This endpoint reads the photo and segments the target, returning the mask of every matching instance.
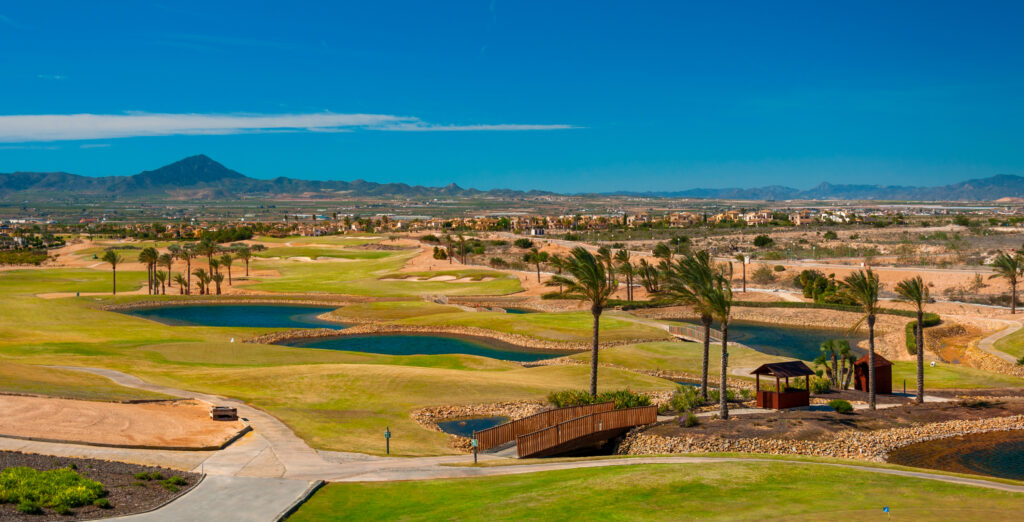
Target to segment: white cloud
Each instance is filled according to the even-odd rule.
[[[37,78],[41,79],[54,80],[63,80],[67,78],[66,76],[53,74],[39,74],[38,73]]]
[[[86,143],[88,144],[83,144],[78,147],[82,149],[102,148],[106,148],[112,145],[108,143]]]
[[[405,131],[516,131],[568,129],[573,127],[566,125],[483,124],[475,125],[438,125],[427,123],[413,117],[377,114],[346,114],[324,113],[302,114],[185,114],[128,113],[124,114],[60,114],[38,115],[0,115],[0,143],[38,142],[72,140],[95,140],[130,137],[184,135],[217,135],[276,132],[344,132],[359,128],[378,130]]]

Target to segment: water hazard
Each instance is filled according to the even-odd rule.
[[[564,356],[569,352],[532,350],[489,340],[438,335],[360,335],[309,339],[286,343],[292,346],[397,355],[426,355],[459,354],[475,355],[497,359],[522,362],[534,361]]]
[[[493,416],[489,417],[476,417],[448,420],[437,423],[439,428],[446,433],[466,437],[472,437],[474,431],[479,431],[493,427],[508,422],[510,419],[504,416]]]
[[[852,334],[846,330],[819,328],[807,328],[743,321],[737,321],[729,323],[729,342],[737,342],[763,353],[809,361],[813,361],[820,353],[820,344],[827,339],[845,339],[850,342],[851,348],[858,357],[865,352],[856,347],[856,343],[866,338],[866,334],[857,333]],[[684,321],[694,325],[693,321]]]
[[[332,311],[337,307],[288,305],[238,304],[216,305],[184,305],[139,309],[126,312],[127,314],[152,320],[165,324],[175,326],[246,327],[282,328],[319,328],[342,329],[349,325],[322,320],[317,316]]]
[[[1024,429],[968,435],[930,441],[903,447],[889,455],[889,462],[911,466],[965,473],[979,474],[1024,481]]]

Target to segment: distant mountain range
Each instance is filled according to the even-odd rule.
[[[268,180],[251,178],[228,168],[204,155],[195,155],[157,169],[129,176],[90,177],[61,172],[28,172],[0,173],[0,196],[52,199],[85,198],[116,199],[126,197],[150,196],[183,199],[221,200],[249,196],[273,196],[296,195],[328,197],[332,196],[429,198],[436,197],[470,197],[519,198],[542,195],[556,195],[552,192],[497,189],[485,191],[460,187],[453,183],[443,187],[429,187],[399,183],[378,183],[361,180],[349,181],[317,181],[280,177]],[[609,195],[687,199],[776,200],[899,200],[922,201],[993,201],[1006,198],[1024,198],[1024,177],[1004,174],[944,186],[928,187],[868,185],[838,185],[823,183],[808,190],[775,185],[757,188],[693,189],[681,191],[647,192],[617,192],[600,194]]]
[[[128,176],[91,177],[61,172],[28,172],[0,173],[0,196],[19,196],[52,199],[63,199],[71,197],[115,199],[124,197],[157,196],[185,199],[223,200],[245,196],[312,195],[341,195],[371,197],[466,197],[475,196],[507,198],[524,197],[552,193],[539,191],[520,191],[501,189],[485,191],[463,188],[453,183],[443,187],[414,186],[403,183],[378,183],[361,180],[350,181],[327,181],[305,180],[281,177],[268,180],[251,178],[232,170],[204,155],[195,155],[157,169]]]
[[[1014,175],[1000,174],[991,177],[971,180],[943,186],[923,187],[884,185],[862,185],[821,183],[817,186],[807,190],[775,185],[756,188],[733,188],[713,189],[699,188],[680,191],[645,192],[617,192],[612,194],[627,196],[675,198],[746,200],[768,201],[773,200],[894,200],[917,201],[994,201],[999,199],[1024,197],[1024,177]]]

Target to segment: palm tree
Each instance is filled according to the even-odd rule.
[[[187,281],[185,294],[191,294],[191,278],[192,274],[191,265],[191,261],[194,256],[194,245],[190,243],[186,243],[176,254],[178,258],[186,262],[186,268],[185,272]]]
[[[221,295],[221,284],[224,280],[224,276],[221,272],[215,272],[212,277],[208,278],[215,283],[216,287],[216,295]]]
[[[179,286],[179,294],[184,295],[186,291],[187,287],[187,282],[185,276],[179,273],[175,275],[175,281]]]
[[[701,396],[707,401],[710,335],[714,310],[709,299],[715,283],[716,279],[720,277],[716,270],[711,266],[710,256],[706,250],[687,256],[670,265],[665,274],[666,281],[664,292],[680,303],[692,306],[699,317],[704,330],[703,337],[703,359],[701,385]]]
[[[591,253],[582,247],[574,247],[566,260],[564,269],[568,272],[568,276],[555,275],[545,283],[549,286],[564,285],[566,297],[582,300],[590,302],[593,321],[590,392],[592,396],[597,396],[597,381],[599,338],[599,324],[600,316],[617,284],[613,279],[610,283],[607,275],[606,266],[602,263]]]
[[[597,257],[605,266],[607,268],[606,275],[610,282],[614,277],[614,271],[612,268],[612,254],[611,249],[607,246],[600,246],[597,252]]]
[[[252,257],[252,250],[248,247],[242,247],[236,250],[235,257],[245,262],[245,274],[247,278],[249,275],[249,264]]]
[[[732,296],[731,282],[721,275],[717,273],[711,283],[705,290],[706,294],[705,299],[713,320],[717,320],[721,326],[721,367],[719,391],[719,416],[723,419],[729,419],[729,414],[727,400],[728,339],[728,330],[731,312]]]
[[[158,270],[154,272],[154,278],[156,290],[156,294],[166,294],[166,282],[168,277],[168,273]]]
[[[548,261],[549,265],[556,270],[557,274],[562,275],[565,265],[567,259],[557,254],[551,254]],[[559,294],[561,294],[563,289],[561,284],[559,284]]]
[[[116,271],[117,265],[123,262],[123,257],[114,250],[107,250],[102,257],[102,261],[110,264],[112,268],[112,294],[116,296]]]
[[[208,277],[209,277],[205,269],[197,268],[192,274],[196,276],[199,293],[201,295],[207,294],[207,289],[206,284]]]
[[[875,348],[874,329],[878,307],[878,300],[881,287],[879,280],[875,273],[870,268],[865,271],[861,270],[851,274],[843,280],[843,294],[861,307],[865,315],[854,325],[853,329],[859,328],[860,323],[866,320],[868,326],[869,340],[868,367],[869,409],[876,410],[875,361]]]
[[[458,236],[460,259],[462,264],[465,265],[466,263],[466,249],[465,242],[466,242],[465,238],[461,233]]]
[[[996,272],[989,277],[992,279],[999,277],[1006,278],[1011,287],[1011,314],[1015,314],[1015,310],[1017,299],[1017,287],[1020,277],[1024,271],[1024,259],[1019,252],[1011,256],[1001,251],[991,265]]]
[[[535,264],[536,268],[538,284],[541,282],[540,269],[541,264],[547,262],[549,258],[549,253],[540,251],[537,247],[532,247],[528,253],[524,254],[524,262]]]
[[[895,288],[896,293],[900,295],[901,300],[913,303],[917,313],[917,321],[915,327],[915,340],[917,364],[917,391],[916,402],[923,403],[924,399],[924,388],[923,384],[924,374],[924,360],[923,355],[924,349],[923,326],[923,305],[929,298],[929,290],[920,276],[918,276],[900,281]]]
[[[453,252],[453,239],[449,233],[444,236],[444,240],[447,245],[447,252],[449,263],[450,264],[454,263],[452,257]]]
[[[734,259],[740,262],[742,266],[742,291],[746,294],[746,272],[745,270],[747,257],[743,254],[738,254],[734,256]]]
[[[232,276],[231,269],[234,258],[231,254],[226,253],[220,257],[220,265],[227,268],[228,276],[228,282],[229,286],[232,286]]]
[[[654,266],[648,263],[646,259],[641,258],[641,259],[637,267],[637,274],[646,291],[650,294],[657,293],[659,290],[659,276],[657,267]]]
[[[209,272],[210,277],[215,274],[219,273],[220,263],[220,259],[214,258],[208,261],[210,271]]]
[[[813,361],[819,365],[824,366],[826,373],[834,388],[838,390],[846,390],[853,375],[853,363],[856,358],[852,353],[849,343],[846,339],[829,339],[820,344],[821,355]],[[831,366],[827,363],[831,362]]]
[[[195,248],[196,254],[200,256],[206,256],[208,259],[209,272],[214,272],[213,263],[213,257],[219,250],[218,246],[210,239],[203,239]]]
[[[630,252],[626,249],[621,249],[615,253],[615,260],[618,265],[617,269],[618,273],[626,277],[627,300],[631,302],[633,298],[632,280],[635,273],[634,267],[630,260]]]
[[[170,253],[166,253],[159,256],[158,261],[158,265],[166,266],[167,270],[167,276],[168,286],[170,286],[172,271],[173,259],[174,259]]]
[[[652,252],[653,256],[658,259],[670,262],[672,261],[672,252],[669,246],[665,243],[659,243],[653,248]]]
[[[155,248],[151,247],[147,247],[140,252],[138,259],[139,262],[145,264],[147,267],[148,289],[148,294],[153,294],[155,289],[155,267],[159,256]]]

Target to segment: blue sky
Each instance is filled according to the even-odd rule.
[[[806,188],[822,182],[936,185],[1000,173],[1024,174],[1024,32],[1019,30],[1024,8],[1021,2],[510,2],[485,0],[476,2],[252,2],[4,2],[0,10],[0,171],[59,170],[91,175],[127,175],[201,152],[249,176],[336,179],[568,191],[656,190],[777,184]]]

